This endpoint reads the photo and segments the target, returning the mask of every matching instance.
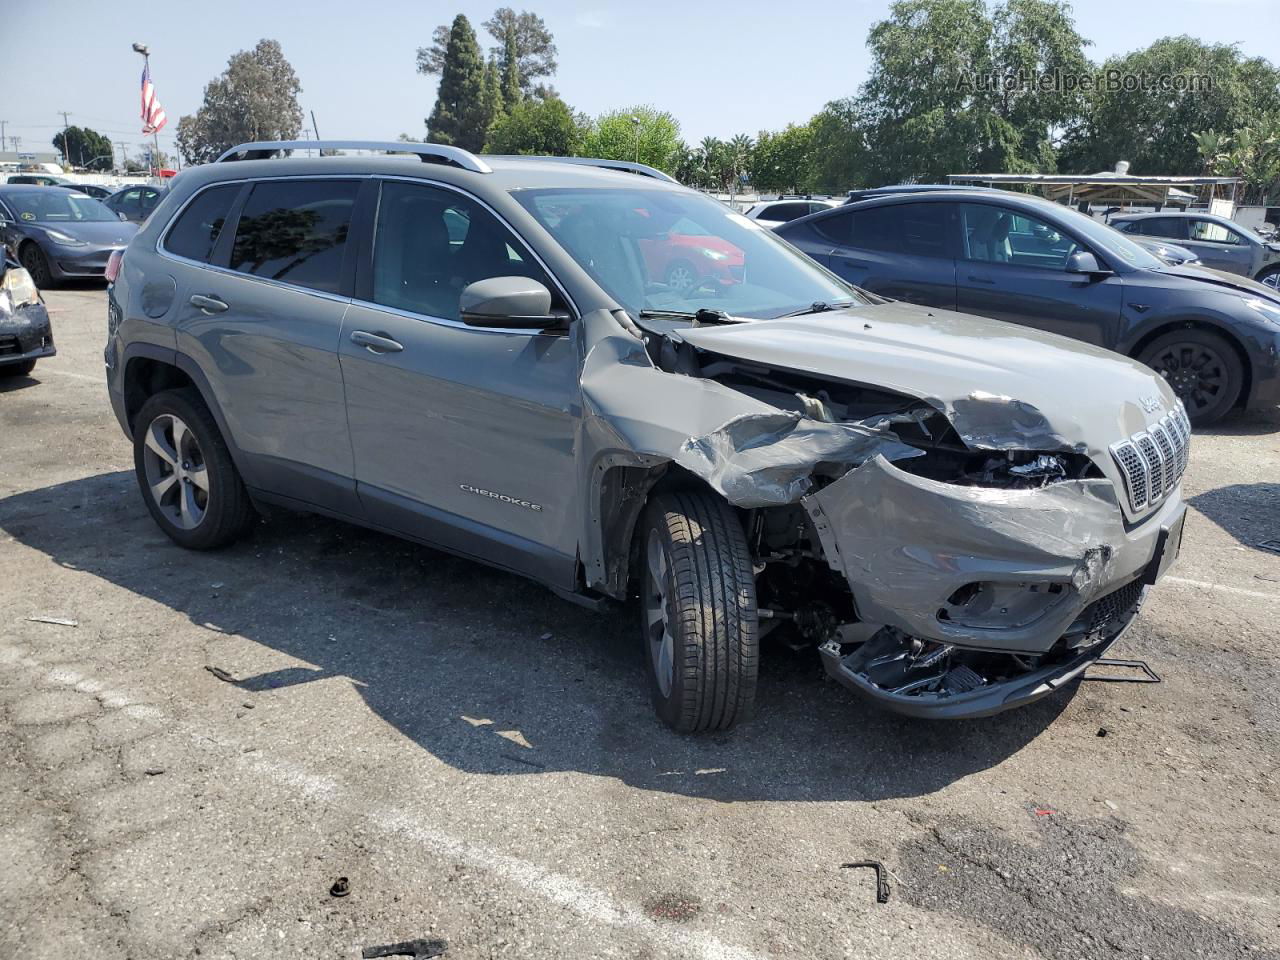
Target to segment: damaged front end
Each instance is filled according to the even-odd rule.
[[[883,707],[919,717],[956,718],[988,715],[1032,701],[1072,681],[1115,642],[1135,617],[1147,591],[1177,553],[1184,509],[1176,488],[1186,454],[1174,455],[1161,478],[1161,495],[1137,510],[1108,448],[1147,424],[1152,391],[1172,410],[1177,400],[1148,372],[1106,358],[1116,408],[1102,422],[1050,419],[1039,402],[978,390],[948,364],[948,343],[939,343],[933,371],[889,362],[888,335],[857,340],[886,314],[901,325],[901,304],[867,308],[863,316],[827,317],[805,328],[804,349],[796,350],[783,321],[707,326],[650,323],[628,347],[596,345],[622,351],[604,379],[584,364],[583,392],[610,465],[622,452],[645,457],[631,496],[662,480],[665,463],[706,484],[741,509],[755,563],[761,632],[817,648],[829,676]],[[628,377],[649,387],[653,400],[642,419],[624,405]],[[1005,389],[1018,375],[989,380]],[[1088,415],[1107,400],[1094,395]],[[861,373],[880,364],[875,379]]]

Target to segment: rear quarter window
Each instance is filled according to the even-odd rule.
[[[165,250],[175,255],[202,262],[209,262],[231,207],[241,188],[241,184],[227,184],[206,189],[200,193],[185,207],[169,230],[164,241]]]

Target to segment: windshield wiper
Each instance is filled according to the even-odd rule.
[[[695,311],[655,310],[645,309],[640,311],[638,316],[643,319],[688,319],[700,324],[724,323],[730,321],[729,315],[723,311],[703,307]]]
[[[844,301],[836,301],[831,303],[824,301],[815,301],[808,307],[792,312],[780,315],[773,319],[780,319],[789,318],[826,312],[851,305],[854,301],[850,300]]]

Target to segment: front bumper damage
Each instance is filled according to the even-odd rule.
[[[14,364],[54,356],[56,352],[49,315],[43,302],[20,305],[14,312],[0,312],[0,365]]]

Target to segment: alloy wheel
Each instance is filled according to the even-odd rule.
[[[195,529],[204,520],[209,504],[209,480],[204,455],[194,434],[183,420],[172,414],[158,415],[147,427],[144,442],[144,463],[148,493],[168,520],[184,531]]]
[[[668,583],[668,566],[667,553],[656,531],[649,535],[646,553],[647,568],[644,598],[646,639],[655,678],[663,698],[670,696],[674,680],[674,650],[675,642],[670,627],[667,599]]]
[[[1229,385],[1229,373],[1222,357],[1211,347],[1195,342],[1171,343],[1152,359],[1150,364],[1168,383],[1187,408],[1188,414],[1192,416],[1215,405]]]
[[[1260,282],[1264,285],[1274,289],[1280,289],[1280,269],[1264,275]]]
[[[691,268],[683,264],[675,264],[669,270],[667,276],[668,287],[673,291],[681,294],[686,293],[693,288],[697,278]]]

